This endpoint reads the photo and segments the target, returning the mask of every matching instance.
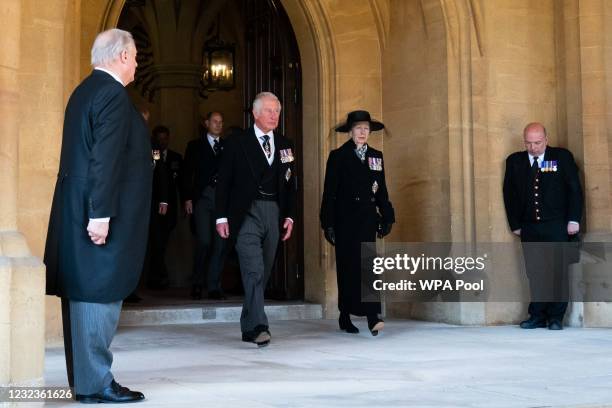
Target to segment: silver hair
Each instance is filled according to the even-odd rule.
[[[261,105],[262,105],[263,99],[272,99],[278,102],[279,106],[281,105],[280,101],[276,95],[270,92],[261,92],[256,95],[256,96],[253,102],[253,111],[259,113],[260,113]]]
[[[114,28],[109,30],[104,31],[98,34],[91,49],[91,65],[94,67],[106,66],[118,58],[122,52],[131,46],[135,46],[134,40],[132,35],[130,32]]]

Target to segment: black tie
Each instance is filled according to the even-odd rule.
[[[220,148],[218,139],[214,139],[213,144],[213,150],[215,155],[218,155],[220,151]]]
[[[535,156],[533,159],[533,163],[532,164],[531,169],[533,173],[537,172],[538,168],[539,168],[538,163],[539,156]]]
[[[272,157],[271,156],[271,147],[269,141],[270,138],[268,134],[261,136],[263,143],[262,145],[264,150],[267,157],[268,158]]]

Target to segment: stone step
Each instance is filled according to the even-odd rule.
[[[242,304],[214,303],[207,304],[140,306],[127,306],[122,309],[119,326],[142,326],[176,324],[196,324],[226,322],[239,322]],[[269,320],[289,320],[322,319],[322,308],[320,304],[284,302],[277,302],[265,306],[265,310]]]

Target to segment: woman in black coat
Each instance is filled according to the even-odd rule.
[[[353,111],[348,114],[346,123],[338,127],[335,131],[349,133],[350,139],[339,148],[330,152],[327,164],[320,218],[326,240],[335,247],[337,272],[339,319],[340,329],[350,333],[360,332],[351,322],[350,315],[367,316],[368,328],[375,337],[385,324],[379,317],[381,307],[378,294],[374,293],[371,284],[372,272],[365,268],[363,278],[361,263],[361,244],[365,242],[375,243],[377,235],[380,239],[391,232],[391,225],[395,222],[394,211],[389,199],[386,186],[382,152],[367,145],[367,140],[371,131],[377,131],[384,128],[383,124],[372,119],[367,111]],[[374,295],[375,301],[362,302],[362,282],[365,287],[364,295]]]

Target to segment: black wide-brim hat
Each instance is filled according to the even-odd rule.
[[[384,128],[384,124],[378,121],[371,119],[370,112],[362,110],[352,111],[353,112],[348,113],[346,122],[343,124],[335,128],[335,132],[350,132],[354,124],[354,123],[367,121],[370,125],[370,130],[371,132],[380,130]]]

